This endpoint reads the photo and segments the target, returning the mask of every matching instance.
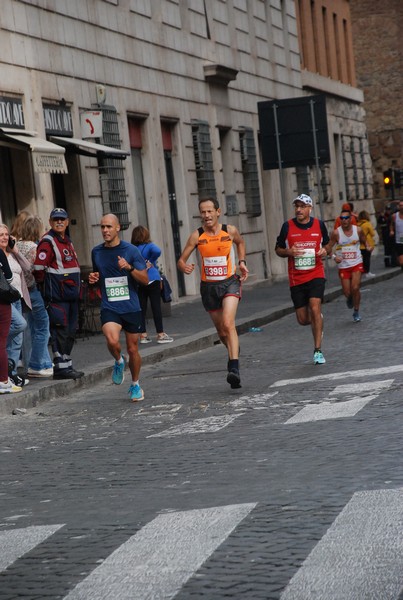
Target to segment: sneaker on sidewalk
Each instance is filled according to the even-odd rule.
[[[129,389],[129,393],[130,399],[133,403],[134,402],[140,401],[144,399],[144,393],[142,389],[139,384],[134,385],[132,384]]]
[[[349,296],[346,300],[346,304],[348,309],[353,309],[354,305],[353,306],[353,301],[352,296]]]
[[[163,334],[157,337],[157,343],[161,343],[161,344],[165,343],[169,343],[174,341],[174,339],[166,334],[167,333],[163,333]]]
[[[80,378],[84,375],[84,372],[78,371],[74,370],[76,369],[70,368],[72,369],[59,369],[53,372],[53,380],[67,380],[69,379],[76,380]]]
[[[353,321],[356,322],[360,322],[361,320],[361,318],[358,311],[354,311],[353,314]]]
[[[22,390],[21,386],[16,386],[9,378],[6,383],[0,382],[0,394],[13,393],[21,392]]]
[[[29,377],[34,378],[41,378],[52,377],[53,375],[53,367],[49,367],[51,368],[46,368],[38,370],[30,369],[29,367],[27,374]]]
[[[29,380],[22,376],[20,376],[17,374],[11,374],[9,377],[9,378],[15,386],[16,386],[21,388],[29,384]]]
[[[143,337],[140,338],[140,343],[143,344],[147,344],[153,341],[147,336]]]
[[[113,369],[112,378],[112,382],[117,385],[121,385],[124,380],[124,371],[126,363],[125,357],[122,353],[121,358],[123,359],[122,362],[115,361],[115,363]]]
[[[228,373],[227,377],[227,381],[230,385],[232,390],[233,389],[237,389],[242,387],[241,385],[240,374],[238,369],[232,368]]]
[[[325,364],[326,362],[325,358],[323,354],[320,350],[314,352],[313,361],[314,364]]]

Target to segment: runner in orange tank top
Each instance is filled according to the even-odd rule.
[[[228,350],[227,381],[233,389],[241,387],[239,368],[239,343],[235,323],[236,314],[241,294],[241,283],[247,279],[249,273],[245,257],[245,243],[237,228],[232,225],[220,225],[219,220],[221,212],[218,201],[210,198],[199,201],[199,209],[202,221],[202,226],[191,234],[177,264],[179,270],[188,275],[194,271],[195,263],[186,263],[192,252],[198,247],[202,261],[200,288],[203,306],[208,311],[222,342]],[[236,275],[236,266],[234,244],[237,250],[238,262],[241,275]]]

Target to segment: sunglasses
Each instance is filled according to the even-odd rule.
[[[340,216],[340,219],[343,220],[347,220],[351,218],[350,216]]]

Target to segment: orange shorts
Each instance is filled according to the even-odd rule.
[[[339,275],[340,279],[351,279],[352,277],[352,273],[357,272],[364,272],[364,268],[362,263],[359,264],[352,267],[351,267],[339,269]]]

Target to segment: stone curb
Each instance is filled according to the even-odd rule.
[[[80,379],[75,381],[69,380],[64,382],[44,381],[41,388],[34,390],[26,390],[17,394],[5,394],[0,397],[0,417],[15,413],[22,414],[28,409],[37,407],[49,400],[69,395],[75,391],[111,378],[111,362],[88,368],[86,374]],[[220,341],[214,328],[210,328],[176,341],[163,348],[146,348],[142,354],[142,366],[153,365],[163,360],[180,356],[211,347]],[[291,302],[287,302],[282,306],[275,307],[268,310],[255,313],[249,317],[237,320],[237,330],[240,335],[248,332],[250,327],[259,327],[275,321],[295,311]],[[371,285],[393,278],[401,273],[400,267],[380,274],[371,279],[362,281],[362,288]],[[343,294],[340,286],[334,286],[325,292],[325,303],[330,302]]]

